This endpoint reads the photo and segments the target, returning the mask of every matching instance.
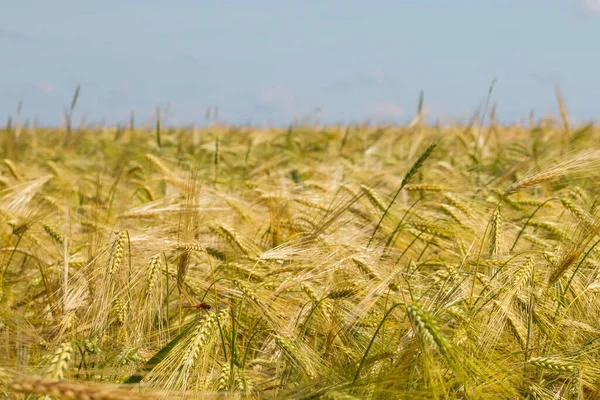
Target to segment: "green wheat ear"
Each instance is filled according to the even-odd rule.
[[[368,248],[389,210],[395,201],[397,197],[401,191],[410,181],[417,173],[422,167],[424,163],[431,155],[437,146],[441,139],[438,138],[422,153],[406,174],[403,179],[399,188],[388,205],[379,221],[374,230],[368,242],[367,247]]]
[[[157,145],[160,149],[162,147],[161,140],[161,130],[162,126],[161,121],[161,114],[160,107],[157,106],[156,111],[156,139]]]

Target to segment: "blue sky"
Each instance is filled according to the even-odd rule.
[[[91,122],[126,123],[132,110],[139,122],[152,118],[157,105],[168,107],[167,122],[204,124],[206,108],[217,104],[220,118],[225,123],[285,124],[309,115],[319,106],[321,122],[393,121],[402,123],[413,118],[420,90],[424,90],[427,117],[433,120],[467,119],[485,100],[492,79],[497,79],[492,100],[497,103],[498,117],[508,122],[527,118],[532,107],[538,116],[556,113],[554,87],[559,84],[572,117],[583,120],[600,118],[600,0],[411,0],[301,0],[171,0],[124,0],[2,1],[0,23],[0,110],[5,116],[14,113],[19,100],[23,100],[23,117],[37,117],[44,124],[58,124],[78,82],[83,86],[76,114]]]

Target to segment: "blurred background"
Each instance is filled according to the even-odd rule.
[[[159,105],[165,123],[205,125],[215,120],[229,124],[285,125],[297,120],[325,123],[370,121],[404,123],[414,118],[420,91],[425,93],[425,116],[429,122],[467,121],[484,104],[492,80],[497,79],[490,101],[497,104],[497,119],[504,122],[526,120],[533,108],[536,117],[557,114],[555,87],[561,88],[572,122],[596,119],[600,114],[600,0],[519,0],[341,1],[280,1],[270,0],[170,1],[30,1],[4,2],[0,24],[0,109],[5,117],[16,112],[18,101],[23,101],[21,118],[37,118],[41,125],[56,125],[64,121],[63,110],[69,105],[77,84],[82,84],[75,117],[91,123],[127,123],[132,111],[140,123],[153,118]]]

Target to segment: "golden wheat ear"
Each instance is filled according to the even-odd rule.
[[[159,398],[151,395],[137,395],[116,385],[102,384],[82,384],[77,382],[61,381],[57,381],[34,376],[25,376],[15,379],[9,383],[8,387],[11,392],[26,395],[34,394],[40,396],[52,397],[62,399],[71,399],[82,400],[86,399],[103,400],[139,400],[153,398]]]

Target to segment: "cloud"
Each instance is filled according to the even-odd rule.
[[[582,5],[587,12],[600,15],[600,0],[582,0]]]
[[[395,119],[399,118],[403,116],[405,112],[404,108],[394,103],[388,102],[377,102],[368,104],[364,108],[364,112],[370,117],[377,119]]]
[[[367,83],[374,84],[382,84],[386,80],[386,76],[384,71],[380,68],[376,68],[365,72],[360,73],[359,76],[361,80]]]
[[[266,118],[273,118],[283,120],[288,120],[296,117],[296,97],[292,91],[280,85],[276,85],[263,90],[258,94],[258,98],[256,104],[254,104],[254,116],[260,115]]]
[[[35,88],[40,92],[48,95],[56,93],[57,89],[55,85],[49,82],[45,81],[42,81],[34,83]]]
[[[292,104],[294,100],[294,95],[290,90],[285,88],[281,86],[273,86],[262,91],[260,95],[260,99],[262,103],[267,104],[277,105],[284,106],[288,106]]]
[[[402,82],[387,73],[381,68],[375,68],[370,70],[356,73],[352,76],[341,80],[335,81],[322,85],[320,88],[328,92],[336,93],[347,92],[358,90],[367,90],[374,89],[378,90],[382,88],[386,90],[390,89],[395,90],[402,88]]]

